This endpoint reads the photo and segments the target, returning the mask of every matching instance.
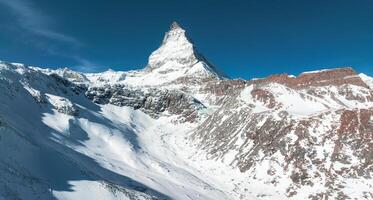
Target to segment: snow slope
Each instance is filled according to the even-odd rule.
[[[169,134],[176,129],[180,130],[179,134],[183,134],[183,130],[189,130],[185,126],[175,127],[166,119],[160,119],[156,120],[141,112],[127,107],[119,107],[112,105],[96,105],[91,102],[81,93],[74,91],[75,86],[54,78],[25,67],[6,64],[0,64],[0,71],[1,79],[0,86],[3,96],[0,100],[1,138],[1,168],[0,193],[3,198],[40,199],[56,198],[61,199],[101,198],[108,199],[161,199],[165,198],[180,199],[226,199],[225,194],[210,183],[208,178],[191,168],[173,152],[168,149],[166,143],[162,140],[163,134]],[[62,106],[74,106],[77,111],[72,114],[60,108]]]
[[[5,199],[13,198],[28,199],[84,199],[88,198],[119,199],[303,199],[324,195],[338,199],[342,193],[358,199],[365,199],[373,186],[368,178],[371,172],[364,170],[361,157],[368,155],[362,147],[350,145],[357,142],[368,146],[371,127],[369,120],[373,119],[373,113],[369,109],[373,107],[373,92],[359,83],[298,88],[274,82],[262,83],[229,81],[205,82],[218,87],[220,83],[227,94],[222,94],[218,88],[211,90],[201,86],[199,92],[203,91],[205,95],[189,93],[202,101],[208,96],[225,96],[220,104],[211,105],[201,110],[207,116],[191,121],[178,121],[179,116],[163,110],[156,119],[131,107],[121,107],[110,104],[96,104],[87,98],[87,87],[93,87],[84,79],[89,76],[63,68],[64,73],[49,72],[39,68],[2,62],[0,66],[0,86],[3,96],[0,100],[0,158],[0,196]],[[120,80],[125,72],[108,71],[89,81],[102,81]],[[303,177],[304,169],[317,178],[294,183],[295,177]],[[338,139],[332,135],[347,134],[352,130],[368,136],[361,137],[356,134]],[[343,152],[344,158],[336,161],[334,152],[338,150]],[[279,145],[274,148],[287,148],[287,155],[266,145]],[[323,174],[326,168],[333,169],[333,179]],[[299,152],[308,152],[306,161],[297,157]],[[337,174],[346,169],[352,170],[344,177]],[[364,176],[355,176],[355,170],[363,170]],[[235,89],[230,94],[229,84],[233,84]],[[331,180],[332,188],[323,186]],[[344,189],[334,189],[334,185],[340,185]],[[324,164],[316,164],[320,159],[325,160]],[[344,128],[346,119],[351,124]],[[257,160],[252,164],[248,164],[251,159]],[[62,77],[70,74],[66,80]]]
[[[373,78],[366,75],[362,73],[359,74],[359,75],[364,82],[372,89],[373,87]]]

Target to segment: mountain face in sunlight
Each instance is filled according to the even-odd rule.
[[[175,22],[171,26],[159,48],[150,55],[148,64],[144,69],[125,72],[108,71],[100,73],[80,73],[67,68],[53,70],[12,63],[0,62],[0,199],[191,199],[195,200],[244,199],[371,199],[373,195],[372,173],[373,135],[373,101],[372,78],[363,74],[358,75],[352,68],[330,69],[303,73],[298,76],[283,74],[252,80],[231,80],[213,66],[198,52],[184,30]]]

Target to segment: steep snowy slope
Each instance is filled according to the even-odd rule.
[[[66,73],[58,75],[17,64],[1,63],[0,74],[0,88],[4,96],[0,99],[1,143],[1,194],[4,198],[75,199],[98,197],[109,199],[266,199],[346,198],[370,199],[372,186],[371,182],[372,164],[370,160],[372,139],[373,91],[349,68],[307,73],[296,77],[281,75],[250,81],[225,80],[207,81],[198,91],[220,100],[210,108],[198,103],[198,95],[175,90],[164,93],[167,89],[143,89],[112,85],[101,92],[93,86],[76,85],[62,78]],[[201,117],[178,113],[178,109],[183,112],[202,113]],[[172,96],[181,92],[182,96]],[[68,74],[78,73],[69,70]],[[68,76],[76,79],[81,76]]]
[[[373,78],[366,75],[362,73],[360,74],[359,75],[364,82],[372,89],[373,87]]]
[[[225,194],[216,189],[203,179],[204,176],[191,168],[171,152],[163,146],[162,135],[175,129],[167,120],[155,120],[143,113],[127,107],[119,107],[112,105],[96,105],[84,96],[84,90],[69,82],[56,76],[49,76],[20,65],[1,63],[0,68],[0,88],[2,95],[0,101],[1,141],[1,164],[0,195],[6,199],[12,198],[31,199],[71,199],[94,198],[100,197],[104,199],[163,199],[167,198],[178,199],[225,199]],[[183,127],[176,128],[183,134]]]

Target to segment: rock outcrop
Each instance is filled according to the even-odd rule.
[[[152,116],[158,118],[161,114],[166,112],[170,115],[179,115],[181,121],[187,121],[194,122],[199,116],[199,111],[206,108],[203,104],[188,94],[185,93],[178,90],[172,90],[151,88],[145,89],[135,88],[131,88],[121,85],[116,85],[108,86],[110,85],[103,87],[91,87],[86,91],[86,96],[94,102],[101,104],[108,104],[108,103],[119,106],[128,106],[139,109]]]

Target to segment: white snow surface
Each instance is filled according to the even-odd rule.
[[[362,80],[372,89],[373,89],[373,78],[369,76],[365,75],[367,74],[360,73],[359,75]]]
[[[0,70],[1,77],[0,88],[4,96],[0,100],[0,119],[1,145],[0,177],[0,196],[6,199],[17,197],[23,199],[49,199],[53,198],[62,199],[168,199],[230,199],[224,191],[224,184],[220,185],[216,183],[208,176],[189,165],[179,154],[180,147],[175,147],[171,142],[176,137],[185,138],[195,124],[172,124],[170,118],[154,119],[140,111],[127,107],[120,107],[112,105],[96,105],[86,99],[84,95],[69,92],[67,88],[57,84],[54,79],[31,69],[21,67],[1,65]],[[79,109],[79,116],[74,116],[59,112],[56,108],[64,104],[73,105]],[[42,103],[36,101],[33,96],[34,92],[48,100]],[[28,180],[34,180],[23,188],[16,182],[24,182]],[[19,88],[17,93],[13,93],[13,88],[6,85],[10,83]],[[21,83],[26,81],[30,84],[26,87]],[[35,193],[39,191],[42,195],[37,197]],[[47,89],[39,86],[41,85],[48,85]],[[14,151],[13,148],[20,148],[20,151]],[[27,78],[31,76],[35,83]],[[16,175],[12,175],[12,171],[16,171]],[[176,135],[173,130],[178,130]]]
[[[369,95],[370,90],[366,88],[353,85],[345,85],[340,87],[334,86],[316,87],[312,89],[318,94],[316,95],[311,94],[305,90],[295,90],[284,85],[276,83],[271,83],[260,88],[273,94],[276,102],[281,109],[284,110],[290,114],[295,118],[307,117],[325,112],[346,108],[348,109],[361,108],[368,108],[373,107],[373,102],[369,101],[363,95]],[[257,113],[271,110],[264,104],[266,103],[254,99],[251,93],[254,88],[254,85],[249,85],[242,90],[238,98],[247,105],[252,105],[253,109],[252,112]],[[340,93],[341,88],[343,92],[350,92],[355,96],[361,96],[362,99],[366,99],[365,101],[352,100],[341,94]],[[322,97],[318,95],[322,93]],[[279,108],[277,107],[273,109]]]

